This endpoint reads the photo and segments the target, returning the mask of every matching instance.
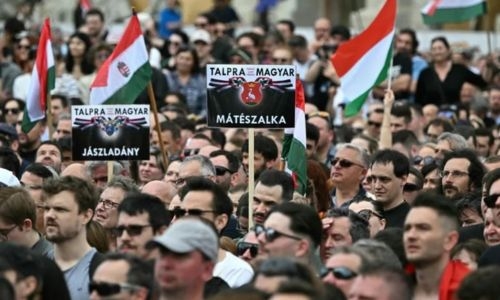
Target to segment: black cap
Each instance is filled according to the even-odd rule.
[[[6,135],[7,136],[12,140],[16,140],[18,139],[18,135],[16,129],[12,126],[6,123],[0,123],[0,134]]]

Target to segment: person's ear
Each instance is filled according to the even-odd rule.
[[[88,224],[92,219],[94,214],[94,210],[89,208],[81,213],[83,217],[84,224]]]
[[[443,244],[444,249],[449,252],[451,251],[454,246],[458,243],[459,235],[459,233],[455,230],[448,233]]]
[[[295,254],[297,258],[298,257],[306,257],[309,251],[310,247],[310,241],[304,238],[298,242],[298,246]]]
[[[224,214],[219,214],[221,215],[216,216],[214,223],[219,233],[225,228],[228,223],[229,218],[228,215]]]
[[[25,220],[24,218],[22,225],[21,224],[21,229],[22,231],[27,230],[29,230],[33,229],[33,223],[30,219],[26,218]]]
[[[31,295],[35,294],[36,288],[37,290],[38,283],[37,279],[33,276],[28,276],[18,281],[16,285],[16,293],[19,299],[29,299]]]

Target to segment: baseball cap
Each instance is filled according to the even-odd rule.
[[[4,122],[0,123],[0,134],[3,134],[7,136],[12,140],[14,140],[18,139],[18,135],[16,129],[12,126],[6,123],[2,123]]]
[[[160,246],[177,253],[188,253],[197,250],[201,252],[216,264],[218,256],[218,237],[215,231],[209,225],[198,219],[190,218],[183,218],[170,225],[168,229],[161,235],[156,237],[151,241],[146,244],[146,248],[149,249],[155,248]]]
[[[19,181],[15,175],[10,171],[6,169],[2,168],[0,168],[0,186],[4,185],[7,186],[11,187],[15,186],[19,186],[21,185]]]
[[[191,41],[194,43],[198,42],[196,41],[201,41],[207,43],[207,44],[211,44],[211,38],[209,33],[208,32],[208,31],[201,29],[197,30],[196,30],[191,37]]]

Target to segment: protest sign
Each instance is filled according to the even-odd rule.
[[[149,158],[149,131],[150,121],[149,117],[150,113],[149,105],[81,105],[72,107],[72,131],[73,141],[72,150],[73,160],[140,160]]]
[[[208,126],[215,127],[275,128],[281,128],[294,127],[295,89],[296,72],[294,65],[207,65],[207,118]]]

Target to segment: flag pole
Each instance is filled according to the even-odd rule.
[[[248,131],[248,208],[249,206],[248,219],[249,224],[248,228],[253,228],[254,224],[253,223],[253,209],[254,187],[254,172],[255,174],[254,167],[254,128],[249,128]]]
[[[54,128],[52,123],[53,121],[53,117],[51,113],[51,100],[50,91],[47,91],[46,104],[47,127],[49,132],[49,140],[51,140],[54,132]]]
[[[158,111],[151,81],[150,80],[147,87],[147,91],[150,102],[151,107],[153,111],[153,116],[156,124],[155,129],[158,135],[159,145],[162,155],[163,162],[164,166],[165,171],[166,170],[169,164],[168,158],[165,152],[162,135],[161,134],[161,130],[159,121],[158,116]]]
[[[392,79],[393,60],[392,52],[391,50],[391,53],[390,64],[387,73],[388,78],[387,79],[387,89],[389,90],[391,89]]]

